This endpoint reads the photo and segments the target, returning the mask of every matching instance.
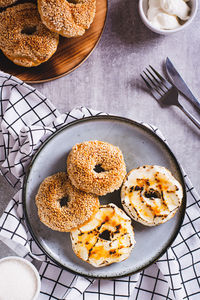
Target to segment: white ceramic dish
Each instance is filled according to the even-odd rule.
[[[145,25],[152,31],[159,34],[166,35],[167,35],[184,30],[186,28],[191,24],[193,20],[196,15],[198,7],[198,0],[190,0],[188,3],[189,7],[190,5],[191,10],[189,18],[184,24],[179,27],[175,29],[168,30],[164,30],[156,28],[151,24],[147,17],[148,4],[149,0],[139,0],[139,13],[142,20]]]
[[[47,141],[39,150],[32,162],[23,187],[23,203],[26,221],[32,235],[40,248],[55,262],[62,267],[75,273],[89,277],[104,278],[115,278],[138,272],[152,263],[160,257],[172,243],[178,233],[183,220],[186,202],[185,189],[183,177],[179,166],[173,154],[164,142],[153,132],[142,125],[128,119],[112,116],[99,116],[76,121],[64,127],[56,133],[51,136]],[[72,249],[69,233],[64,233],[53,231],[40,222],[37,213],[35,202],[35,196],[42,180],[46,177],[57,172],[66,170],[66,159],[69,152],[76,143],[82,142],[88,140],[102,140],[113,144],[119,146],[123,152],[128,172],[133,168],[147,164],[155,164],[164,166],[170,170],[183,186],[184,196],[182,206],[174,217],[166,223],[155,227],[148,227],[138,223],[133,222],[135,234],[136,244],[129,258],[122,262],[113,264],[109,266],[100,268],[96,268],[81,260],[75,255]],[[120,191],[117,191],[100,198],[100,203],[105,204],[111,202],[122,208],[120,201]]]
[[[33,297],[32,300],[37,300],[40,292],[41,287],[41,283],[39,274],[37,270],[32,263],[31,263],[25,259],[21,257],[15,256],[10,256],[0,259],[0,264],[4,262],[19,262],[29,267],[31,271],[33,276],[34,276],[33,280],[35,281],[36,285],[36,289]],[[23,286],[21,286],[20,288],[22,295],[23,293]],[[0,299],[2,299],[1,296],[1,290],[0,293]]]

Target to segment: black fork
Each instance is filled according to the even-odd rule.
[[[182,106],[178,100],[178,98],[179,94],[177,89],[172,85],[164,78],[151,66],[145,70],[144,72],[143,70],[143,74],[140,74],[146,85],[155,99],[159,102],[161,106],[166,106],[175,105],[179,107],[196,126],[200,129],[200,122],[187,110]]]

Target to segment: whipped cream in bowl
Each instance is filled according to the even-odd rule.
[[[151,24],[159,29],[169,30],[178,28],[182,25],[183,21],[185,21],[189,19],[190,12],[190,8],[188,4],[187,5],[188,0],[149,0],[149,7],[147,13],[147,17]]]
[[[196,14],[198,5],[198,0],[139,0],[139,12],[142,20],[147,27],[153,31],[157,33],[166,35],[175,32],[182,30],[190,24],[194,18]]]

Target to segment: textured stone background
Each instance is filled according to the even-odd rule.
[[[65,77],[47,83],[34,85],[37,89],[48,97],[61,112],[65,112],[76,106],[84,105],[99,110],[154,124],[159,127],[167,139],[173,152],[190,177],[196,189],[200,192],[199,180],[200,176],[200,132],[182,112],[177,107],[161,108],[158,104],[146,90],[139,75],[145,67],[151,64],[165,75],[164,62],[167,56],[172,60],[196,96],[200,98],[200,61],[199,57],[200,49],[200,37],[199,33],[200,23],[199,12],[191,25],[185,31],[168,36],[160,36],[150,31],[143,25],[138,14],[138,1],[130,0],[110,0],[106,25],[102,38],[97,47],[85,63],[73,72]],[[14,192],[4,179],[0,176],[0,216]],[[200,119],[200,114],[184,99],[180,97],[181,102]],[[8,248],[0,243],[0,257],[9,255]]]

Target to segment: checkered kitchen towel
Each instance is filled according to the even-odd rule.
[[[26,247],[31,255],[42,261],[40,272],[42,284],[39,300],[46,299],[62,299],[66,294],[66,299],[109,300],[137,299],[142,300],[152,299],[156,300],[165,299],[187,299],[191,300],[200,299],[200,220],[200,200],[186,174],[184,175],[187,188],[187,208],[185,218],[181,230],[172,246],[157,262],[140,273],[130,276],[113,280],[95,280],[78,276],[64,270],[57,266],[44,255],[35,243],[24,225],[21,194],[21,186],[25,173],[33,155],[47,138],[64,124],[72,122],[77,119],[102,114],[83,107],[61,115],[46,97],[42,95],[34,88],[14,77],[0,71],[0,169],[2,174],[18,191],[10,201],[0,220],[0,235],[10,239]],[[151,129],[163,138],[157,128],[151,127]]]

